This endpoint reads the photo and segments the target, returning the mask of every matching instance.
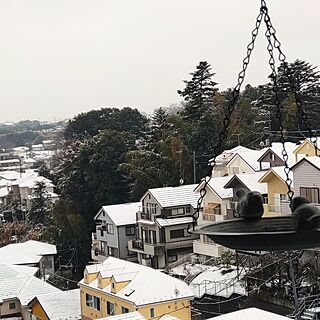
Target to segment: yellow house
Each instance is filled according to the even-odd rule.
[[[286,183],[286,175],[284,170],[284,166],[279,167],[274,167],[266,172],[259,180],[260,183],[267,183],[268,199],[268,204],[264,205],[265,216],[271,216],[283,214],[290,214],[289,205],[287,202],[282,202],[288,200],[287,194],[288,190]],[[289,176],[291,180],[293,178],[291,170]],[[293,182],[292,184],[292,190],[293,188]]]
[[[79,288],[74,290],[65,291],[61,291],[54,293],[42,294],[37,296],[28,304],[29,310],[31,314],[31,320],[61,320],[59,319],[77,320],[81,319],[80,300],[80,292]]]
[[[317,143],[317,148],[315,148],[314,144],[309,140],[311,139],[305,139],[293,152],[295,156],[295,162],[297,162],[301,160],[302,158],[307,157],[313,156],[320,155],[319,144],[318,140]]]
[[[118,315],[137,311],[148,320],[154,319],[158,319],[165,315],[171,315],[183,320],[191,320],[191,302],[194,297],[193,293],[186,283],[180,280],[171,277],[157,270],[138,264],[111,257],[108,257],[103,263],[86,266],[84,273],[84,278],[79,282],[82,320],[87,320],[103,318],[109,316]]]

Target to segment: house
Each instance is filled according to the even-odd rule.
[[[246,152],[236,153],[230,160],[226,165],[227,169],[227,174],[230,175],[248,173],[253,173],[258,171],[265,170],[269,169],[270,165],[268,162],[260,162],[262,155],[266,153],[266,149],[259,150],[251,150]]]
[[[236,213],[236,209],[239,199],[237,195],[237,191],[241,189],[245,190],[246,192],[253,191],[258,191],[267,199],[267,183],[259,183],[259,179],[266,173],[260,170],[259,172],[244,174],[235,175],[231,177],[224,187],[225,188],[232,188],[233,192],[233,196],[230,202],[230,208],[233,217]]]
[[[10,244],[0,248],[0,262],[5,264],[25,266],[37,267],[41,275],[42,276],[46,274],[54,274],[54,257],[57,253],[56,246],[54,245],[32,240],[30,240],[23,243],[18,243]]]
[[[36,176],[30,175],[32,176],[24,176],[14,181],[11,186],[14,198],[21,203],[22,209],[27,211],[30,210],[33,197],[34,197],[34,192],[37,187],[38,183],[42,183],[45,185],[48,199],[52,203],[58,200],[59,196],[53,191],[55,186],[52,181],[44,177],[40,176]]]
[[[24,320],[29,320],[30,316],[28,304],[36,296],[41,294],[56,293],[60,292],[60,290],[43,281],[31,274],[35,272],[35,268],[15,266],[0,265],[0,318],[9,318],[18,317]]]
[[[228,174],[227,169],[227,163],[233,158],[235,154],[240,154],[244,152],[254,151],[251,149],[247,148],[240,145],[228,150],[224,150],[221,154],[216,157],[215,161],[215,165],[213,169],[212,176],[215,177],[224,176]],[[213,159],[209,159],[209,164],[213,165]]]
[[[31,320],[59,320],[63,319],[74,320],[81,320],[80,295],[80,289],[73,289],[75,290],[61,291],[52,293],[42,294],[38,295],[29,302],[28,305],[29,312],[31,313]]]
[[[137,260],[137,253],[128,250],[128,241],[136,238],[136,216],[140,206],[140,202],[136,202],[134,203],[130,203],[114,205],[103,206],[99,211],[94,218],[97,224],[96,227],[96,231],[93,235],[92,256],[93,261],[102,262],[106,257],[111,256],[126,260],[135,261]]]
[[[129,250],[136,252],[138,256],[138,262],[145,265],[151,266],[154,268],[164,268],[167,264],[175,261],[192,252],[193,241],[200,236],[188,232],[193,220],[192,215],[199,199],[199,194],[195,193],[194,189],[197,185],[187,185],[176,187],[169,187],[149,189],[141,199],[141,208],[137,214],[137,230],[136,239],[128,242]]]
[[[191,302],[194,296],[187,284],[182,281],[172,277],[152,268],[111,257],[108,257],[103,263],[86,266],[84,273],[84,278],[79,282],[81,302],[81,312],[83,320],[88,320],[137,311],[147,319],[158,319],[167,314],[186,320],[191,320]]]
[[[217,177],[211,178],[208,185],[206,189],[206,194],[202,203],[203,209],[200,213],[199,218],[197,223],[198,225],[227,220],[228,218],[228,212],[230,215],[230,210],[231,206],[230,201],[232,200],[233,194],[232,189],[223,188],[230,179],[230,176],[226,176],[224,177]],[[200,239],[193,242],[193,252],[203,257],[205,261],[209,257],[219,257],[225,250],[221,245],[216,244],[205,235],[200,235]],[[204,180],[195,188],[195,192],[200,192],[204,185]]]
[[[281,202],[288,199],[287,193],[288,191],[288,187],[286,183],[286,179],[287,179],[285,171],[285,167],[281,166],[282,167],[274,167],[268,170],[259,180],[260,183],[266,183],[268,192],[268,199],[267,204],[264,205],[264,209],[265,215],[273,216],[281,214],[288,214],[291,212],[288,205],[284,206],[281,206]],[[293,181],[293,175],[291,170],[289,173],[289,178]],[[292,189],[294,185],[292,182]]]
[[[282,155],[283,149],[283,144],[280,142],[273,142],[271,146],[267,148],[263,149],[264,151],[260,158],[256,161],[258,161],[260,165],[260,171],[267,168],[269,169],[270,168],[278,166],[284,166],[285,164],[283,154]],[[289,142],[285,142],[284,144],[286,152],[287,152],[288,158],[287,160],[288,166],[292,166],[296,161],[295,160],[294,150],[296,150],[297,146],[295,143]]]
[[[311,139],[305,139],[294,151],[295,158],[295,162],[297,162],[301,160],[302,158],[311,156],[315,156],[320,155],[320,143],[319,139],[317,139],[316,144],[317,148],[315,148],[315,145],[309,140]]]
[[[320,204],[320,196],[319,192],[320,188],[320,157],[316,156],[312,156],[310,157],[304,158],[295,164],[291,169],[293,172],[294,188],[294,192],[295,196],[303,196],[307,198],[311,203]]]

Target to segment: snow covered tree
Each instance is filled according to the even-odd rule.
[[[292,81],[299,97],[302,102],[302,106],[308,115],[308,120],[314,129],[319,128],[320,122],[320,77],[319,73],[313,65],[301,60],[296,60],[288,65],[292,77]],[[279,88],[279,96],[281,104],[284,126],[287,130],[306,130],[306,126],[302,118],[301,110],[298,109],[292,92],[291,85],[286,74],[284,65],[282,63],[278,69],[278,75],[277,79]],[[256,106],[260,107],[260,116],[264,119],[270,119],[272,130],[277,130],[279,125],[274,104],[274,95],[272,89],[272,82],[262,86],[261,87],[261,95],[256,102]]]
[[[31,224],[31,225],[35,226],[40,224],[42,225],[46,225],[50,223],[51,219],[49,211],[49,206],[50,204],[48,200],[48,193],[46,189],[46,186],[44,182],[37,182],[36,187],[34,191],[33,196],[31,203],[31,208],[28,214],[28,219]]]
[[[67,141],[74,141],[78,139],[83,139],[93,137],[103,130],[112,130],[120,132],[127,132],[134,135],[137,139],[143,137],[147,129],[148,119],[136,109],[132,109],[128,107],[122,109],[112,108],[103,108],[99,110],[92,110],[78,115],[70,121],[64,131],[64,136]]]
[[[213,98],[218,89],[214,87],[218,84],[216,82],[212,81],[212,77],[216,74],[210,72],[211,68],[209,62],[203,61],[196,67],[196,71],[190,74],[193,78],[190,80],[185,80],[184,82],[186,85],[183,90],[178,90],[178,94],[183,97],[186,102],[185,108],[182,113],[182,116],[187,120],[192,122],[199,121],[203,117],[205,117],[208,111],[213,108]]]
[[[160,107],[160,108],[155,109],[151,121],[151,142],[159,141],[160,140],[164,140],[167,130],[169,127],[168,118],[168,114],[165,108]]]
[[[83,216],[87,222],[92,223],[92,218],[102,205],[125,202],[128,198],[126,177],[119,171],[118,167],[127,152],[136,148],[135,145],[135,136],[125,132],[120,132],[109,130],[105,130],[90,139],[78,140],[71,144],[65,151],[61,163],[56,171],[58,179],[58,186],[64,198],[75,202],[79,207]]]

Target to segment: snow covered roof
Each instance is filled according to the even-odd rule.
[[[29,275],[33,276],[34,275],[38,272],[38,268],[34,267],[13,265],[1,264],[0,265],[0,281],[7,280],[5,279],[13,278],[19,276],[24,276]]]
[[[48,293],[56,293],[60,291],[60,290],[41,280],[33,276],[27,275],[20,275],[20,276],[8,278],[9,279],[0,280],[0,300],[18,298],[22,306],[25,306],[37,295]]]
[[[177,225],[184,224],[188,224],[192,223],[193,220],[192,217],[182,217],[178,218],[165,219],[161,218],[156,218],[156,222],[162,227]]]
[[[15,171],[8,170],[6,171],[0,171],[0,177],[1,177],[5,179],[13,181],[19,179],[20,177],[20,173]]]
[[[266,149],[261,149],[263,150],[252,150],[234,154],[234,155],[230,160],[227,165],[228,165],[237,157],[239,157],[243,159],[252,169],[256,171],[260,171],[260,164],[258,161],[259,158],[265,153]],[[261,163],[262,169],[268,169],[269,167],[269,163]]]
[[[115,270],[113,276],[115,279],[117,275],[131,273],[136,273],[130,282],[116,293],[111,293],[111,283],[103,289],[98,288],[98,278],[87,284],[82,279],[79,284],[82,286],[86,286],[95,290],[102,291],[111,296],[115,296],[123,300],[129,301],[138,306],[154,303],[179,299],[193,299],[194,296],[187,284],[182,281],[167,275],[155,269],[127,261],[111,257],[108,257],[103,263],[86,267],[87,272],[91,273],[95,269],[97,273],[101,270],[122,269],[121,272]]]
[[[240,145],[228,150],[224,150],[221,154],[216,157],[216,162],[227,162],[232,158],[234,154],[239,153],[251,151],[252,149],[247,148]],[[213,161],[213,158],[209,160],[209,163]]]
[[[141,206],[141,202],[135,202],[133,203],[129,203],[103,206],[99,211],[94,218],[95,220],[100,218],[99,217],[103,211],[107,214],[117,227],[118,226],[127,225],[136,223],[136,214],[139,210],[139,206]]]
[[[20,160],[18,159],[8,159],[4,160],[0,160],[1,165],[2,164],[11,163],[20,163]]]
[[[233,176],[227,183],[224,187],[225,188],[232,188],[232,182],[236,179],[237,179],[245,186],[251,191],[257,191],[263,194],[268,192],[267,191],[267,184],[265,183],[258,183],[259,179],[266,173],[263,171],[259,171],[259,172],[243,174],[238,174]]]
[[[9,191],[7,187],[3,187],[1,188],[0,186],[0,198],[5,197],[9,194]]]
[[[284,166],[281,166],[277,167],[273,167],[266,172],[260,179],[259,181],[262,182],[262,181],[267,182],[265,179],[270,173],[274,173],[277,176],[284,181],[287,179],[285,171],[284,172],[285,167]],[[292,181],[292,187],[294,186],[293,175],[293,173],[290,169],[289,176],[289,177]]]
[[[312,157],[307,157],[302,159],[295,164],[291,169],[294,169],[295,168],[304,162],[308,162],[315,167],[320,170],[320,157],[318,156],[310,156]]]
[[[141,198],[144,198],[147,193],[151,193],[152,195],[157,201],[162,208],[182,206],[185,205],[191,205],[195,208],[197,204],[197,201],[199,197],[198,193],[194,192],[194,190],[197,186],[197,184],[193,184],[189,185],[184,185],[177,187],[169,187],[157,188],[149,189],[148,192]]]
[[[207,319],[210,320],[258,320],[256,319],[263,320],[283,320],[288,319],[287,317],[273,313],[263,310],[252,307],[245,309],[236,311],[225,314],[213,318]]]
[[[264,154],[268,152],[268,150],[272,150],[278,157],[284,161],[284,158],[282,154],[283,150],[283,144],[280,142],[273,142],[271,147],[268,147],[264,149],[262,149],[266,151],[261,155],[260,159],[261,158],[265,155]],[[289,142],[285,142],[285,148],[288,155],[288,165],[291,166],[295,163],[295,158],[294,151],[297,147],[297,144],[295,143]]]
[[[24,177],[20,178],[14,182],[14,185],[20,185],[18,186],[22,188],[25,187],[32,189],[36,187],[37,183],[41,183],[40,182],[44,183],[46,187],[54,187],[54,185],[51,180],[41,176],[30,176],[28,177]]]
[[[61,291],[45,294],[36,295],[36,299],[41,305],[46,314],[50,320],[62,320],[60,319],[76,320],[81,319],[80,300],[80,289],[73,289],[75,290]]]
[[[128,313],[114,316],[107,317],[105,318],[101,318],[97,320],[100,320],[134,320],[146,320],[146,318],[142,316],[139,312],[132,312]]]
[[[35,264],[39,262],[43,256],[48,255],[54,255],[57,253],[56,246],[49,244],[33,240],[30,240],[23,243],[18,243],[10,244],[0,248],[0,259],[1,263],[12,264]]]
[[[230,179],[230,176],[225,176],[223,177],[212,177],[210,181],[209,182],[209,188],[215,192],[221,199],[230,198],[234,197],[233,196],[233,190],[229,188],[223,188]],[[204,183],[204,181],[203,181],[196,187],[196,191],[198,191],[199,192],[202,187]]]

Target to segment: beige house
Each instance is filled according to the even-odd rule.
[[[233,195],[233,190],[224,188],[224,187],[231,178],[229,175],[224,177],[215,177],[211,179],[206,189],[207,192],[204,199],[203,204],[203,209],[200,213],[198,221],[198,225],[227,220],[230,213],[231,206],[231,202]],[[206,236],[204,235],[200,235],[200,239],[194,241],[193,246],[193,251],[204,258],[204,260],[209,257],[218,257],[222,254],[225,249],[222,246],[215,243]],[[201,182],[195,189],[196,192],[200,192],[201,188],[203,188],[204,182]]]

